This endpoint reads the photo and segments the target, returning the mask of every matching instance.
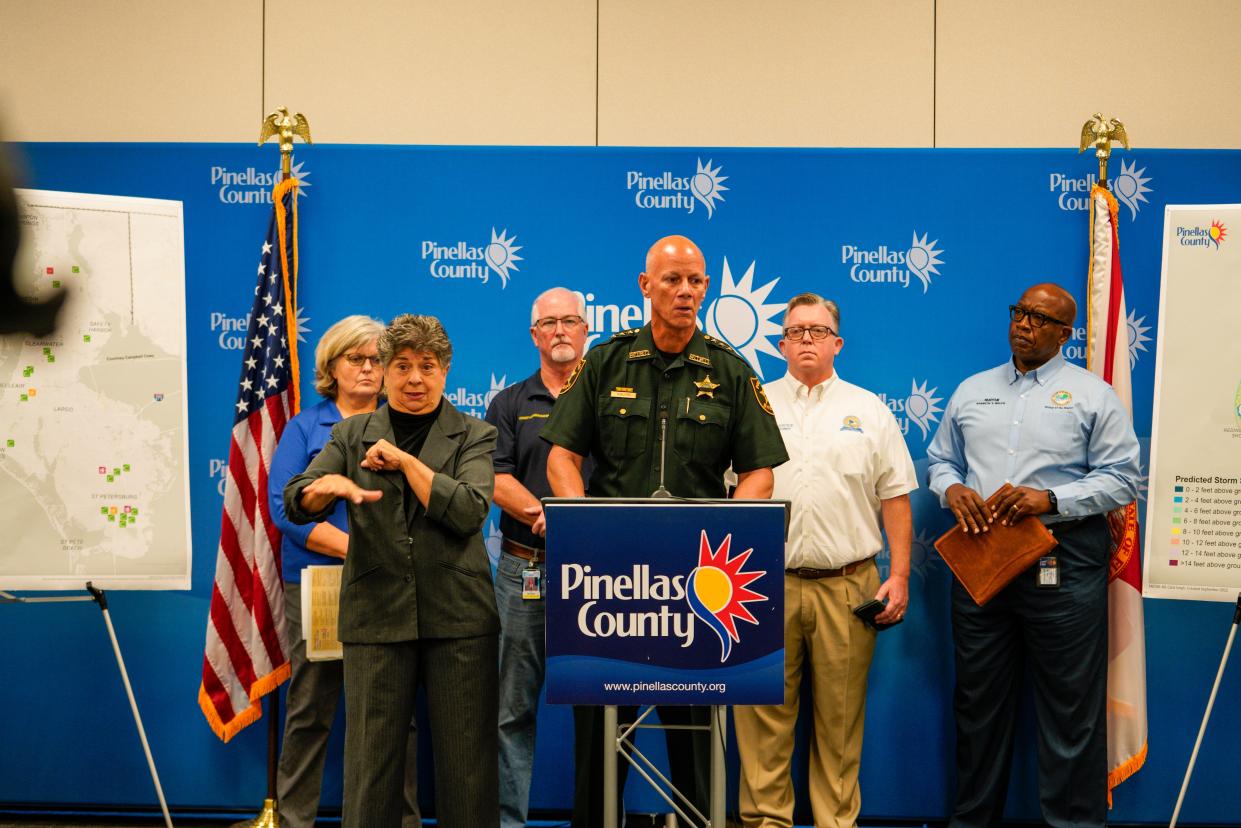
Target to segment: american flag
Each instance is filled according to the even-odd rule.
[[[273,524],[268,509],[268,472],[273,452],[288,420],[298,411],[298,381],[296,339],[296,178],[277,184],[273,191],[273,216],[260,258],[234,415],[216,572],[208,622],[199,703],[212,729],[225,742],[261,715],[261,698],[289,677],[290,669],[284,637],[284,600],[279,551],[282,537]]]

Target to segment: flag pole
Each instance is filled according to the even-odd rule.
[[[277,786],[277,774],[279,753],[280,711],[279,692],[270,692],[266,697],[267,733],[267,792],[262,809],[256,818],[235,823],[233,828],[280,828]],[[279,147],[281,154],[281,182],[288,181],[292,177],[292,161],[294,138],[299,136],[307,143],[312,143],[307,120],[300,112],[290,117],[287,107],[279,107],[264,119],[258,143],[260,147],[274,136],[279,136]],[[296,327],[296,261],[290,275],[287,261],[282,269],[292,288],[286,292],[286,317],[290,322],[288,334],[290,351],[295,351]],[[296,401],[300,394],[294,388],[293,397]],[[294,384],[298,383],[295,370]]]

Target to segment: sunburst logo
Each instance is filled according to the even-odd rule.
[[[515,236],[507,236],[507,229],[501,231],[498,236],[493,226],[491,230],[491,240],[486,249],[485,256],[488,266],[502,279],[502,288],[506,287],[512,271],[520,270],[515,263],[523,258],[515,254],[523,248],[515,244],[516,240]]]
[[[303,169],[305,162],[299,162],[290,168],[291,177],[300,182],[296,192],[299,199],[308,195],[307,189],[313,185],[307,180],[311,173]],[[276,180],[280,181],[280,176],[278,173]]]
[[[930,425],[938,421],[938,415],[944,411],[938,404],[944,400],[935,396],[938,387],[928,389],[929,381],[924,381],[920,386],[915,378],[911,382],[911,392],[904,402],[904,412],[908,420],[919,428],[925,441],[929,433]]]
[[[1136,161],[1131,161],[1127,164],[1122,160],[1120,173],[1112,182],[1112,189],[1117,199],[1128,207],[1131,213],[1131,220],[1135,219],[1140,208],[1140,204],[1144,202],[1149,203],[1145,195],[1154,191],[1147,186],[1153,179],[1144,176],[1146,170],[1144,166],[1140,171],[1136,167]]]
[[[306,324],[310,321],[310,317],[306,316],[304,307],[297,307],[294,313],[294,329],[298,342],[306,342],[305,334],[309,333],[311,329]]]
[[[739,281],[735,280],[726,257],[723,263],[720,296],[709,305],[706,315],[707,333],[729,344],[745,359],[760,378],[764,379],[758,355],[764,353],[780,359],[780,353],[768,337],[781,335],[781,327],[774,319],[784,310],[784,303],[766,303],[767,299],[779,281],[778,277],[758,287],[754,288],[755,262],[751,263]]]
[[[1222,241],[1226,239],[1227,233],[1227,228],[1219,221],[1212,221],[1209,230],[1209,237],[1218,249]]]
[[[944,263],[938,256],[944,251],[935,248],[938,240],[927,242],[929,233],[924,233],[920,239],[914,230],[911,246],[906,254],[906,265],[910,272],[922,282],[924,294],[928,291],[931,281],[931,276],[940,274],[936,266]]]
[[[722,175],[722,164],[712,168],[710,158],[704,166],[701,159],[697,159],[697,170],[691,181],[691,190],[695,198],[707,208],[709,220],[712,216],[717,202],[723,202],[724,198],[721,192],[728,191],[728,187],[723,186],[722,182],[728,178]]]
[[[706,531],[702,530],[697,565],[691,572],[687,580],[686,598],[694,614],[718,636],[721,646],[721,663],[730,656],[733,643],[741,642],[737,627],[737,619],[757,625],[758,620],[745,605],[749,603],[767,600],[767,596],[751,590],[749,585],[766,574],[765,570],[745,572],[742,568],[752,553],[752,547],[730,559],[731,534],[726,536],[713,553]]]
[[[1130,367],[1135,367],[1139,357],[1139,351],[1147,351],[1146,343],[1152,341],[1146,334],[1152,329],[1144,325],[1145,317],[1137,317],[1135,309],[1131,309],[1127,316],[1127,324]]]
[[[501,557],[503,537],[497,522],[489,518],[486,526],[485,535],[485,548],[493,571],[497,567]]]
[[[506,382],[506,375],[503,375],[497,380],[493,372],[490,377],[490,388],[485,398],[488,407],[496,396],[499,393],[507,387]]]

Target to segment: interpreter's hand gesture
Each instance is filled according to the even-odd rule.
[[[381,491],[363,489],[345,476],[337,474],[328,474],[316,479],[305,487],[301,493],[301,507],[311,513],[322,511],[332,500],[338,498],[344,499],[356,505],[379,500],[383,496]]]
[[[384,471],[403,471],[406,462],[410,459],[410,455],[402,451],[384,439],[380,439],[368,449],[365,456],[360,465],[364,468],[377,472]]]

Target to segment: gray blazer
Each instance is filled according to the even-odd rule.
[[[342,578],[338,639],[350,643],[388,643],[427,638],[462,638],[498,633],[499,623],[489,565],[481,530],[489,511],[495,485],[492,458],[498,432],[493,426],[460,412],[446,400],[417,457],[435,473],[428,505],[410,525],[404,507],[405,478],[400,472],[375,472],[359,466],[367,450],[381,438],[396,444],[387,406],[343,420],[334,427],[330,440],[302,474],[292,478],[283,491],[287,517],[298,524],[325,520],[335,502],[317,514],[304,511],[299,502],[302,490],[315,479],[329,473],[343,474],[365,489],[383,491],[380,501],[348,506],[349,542]]]

